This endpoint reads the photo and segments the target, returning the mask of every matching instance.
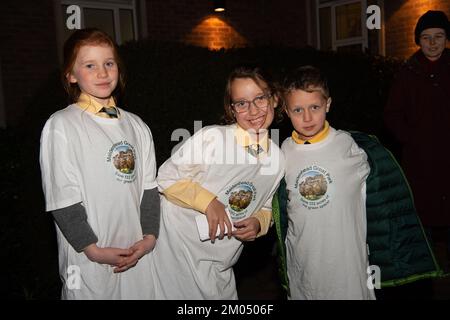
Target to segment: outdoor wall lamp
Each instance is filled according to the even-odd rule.
[[[214,11],[217,12],[221,12],[225,11],[225,0],[215,0],[213,1],[214,3]]]

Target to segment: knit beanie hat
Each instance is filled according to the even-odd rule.
[[[429,10],[424,14],[420,17],[415,28],[415,42],[418,46],[420,42],[419,40],[421,33],[425,30],[429,28],[440,28],[444,29],[446,33],[447,39],[450,39],[450,23],[446,15],[443,11],[435,11]]]

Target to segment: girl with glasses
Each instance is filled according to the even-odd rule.
[[[271,204],[273,195],[284,173],[284,159],[277,145],[269,138],[268,129],[273,120],[278,101],[278,91],[260,68],[240,67],[232,71],[227,82],[224,100],[226,125],[216,125],[203,128],[185,142],[179,150],[160,167],[157,180],[160,191],[163,195],[161,203],[161,225],[160,238],[154,253],[153,268],[154,276],[157,280],[156,297],[160,299],[238,299],[232,266],[237,262],[241,253],[244,241],[250,241],[267,233],[271,220]],[[200,239],[197,223],[198,218],[206,218],[207,230],[209,240],[204,241]]]

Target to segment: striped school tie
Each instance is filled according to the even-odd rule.
[[[99,113],[101,112],[105,113],[111,118],[118,118],[118,110],[114,107],[103,107],[99,112]]]
[[[264,151],[262,147],[258,144],[252,144],[247,147],[247,151],[252,155],[255,157],[258,157],[259,154]]]

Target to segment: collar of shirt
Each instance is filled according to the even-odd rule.
[[[99,113],[100,110],[104,107],[113,107],[117,108],[113,97],[111,97],[105,105],[100,104],[99,102],[94,99],[89,95],[84,93],[81,93],[78,99],[77,104],[79,107],[85,111],[89,112],[101,117],[109,118],[109,116],[105,113]]]
[[[243,147],[247,147],[253,144],[259,144],[266,153],[267,153],[269,148],[269,144],[268,131],[266,130],[263,134],[259,134],[259,139],[254,135],[256,134],[251,134],[246,130],[242,128],[236,123],[235,135],[237,143]]]
[[[325,124],[323,129],[317,134],[312,138],[308,140],[302,140],[299,136],[297,132],[294,130],[292,133],[292,138],[296,144],[303,144],[307,141],[312,144],[315,143],[319,142],[323,140],[328,136],[329,132],[329,125],[328,121],[325,121]]]

